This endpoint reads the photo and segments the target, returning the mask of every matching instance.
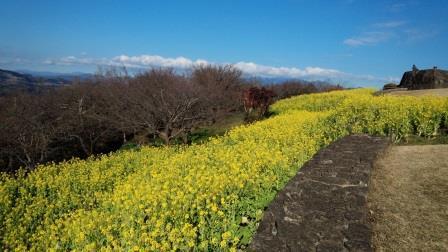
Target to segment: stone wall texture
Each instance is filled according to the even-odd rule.
[[[388,148],[389,142],[386,138],[374,137],[363,135],[353,135],[341,139],[320,151],[308,162],[302,167],[295,177],[291,179],[283,190],[278,193],[266,211],[250,246],[248,251],[372,251],[371,242],[372,231],[368,216],[367,201],[368,187],[372,168],[377,157]]]

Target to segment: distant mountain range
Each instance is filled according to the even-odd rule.
[[[37,92],[43,89],[54,87],[67,85],[71,84],[74,80],[79,79],[86,79],[92,77],[92,74],[80,73],[71,73],[67,74],[47,72],[36,72],[23,70],[19,71],[15,71],[5,70],[0,69],[0,95],[4,95],[10,93],[22,91],[33,92]]]
[[[300,82],[304,84],[310,83],[317,85],[326,85],[331,84],[333,83],[329,80],[309,80],[296,78],[284,77],[247,77],[247,79],[254,79],[256,80],[263,85],[268,85],[277,84],[288,81],[295,81]]]
[[[85,80],[83,79],[88,79],[94,76],[93,74],[89,73],[80,72],[62,73],[41,71],[21,70],[16,70],[16,72],[23,74],[31,75],[34,77],[40,77],[48,79],[58,79],[71,81],[76,79]]]
[[[10,93],[22,91],[31,92],[38,92],[49,88],[61,86],[69,85],[76,80],[85,80],[94,77],[95,74],[78,72],[69,73],[42,72],[26,70],[19,70],[13,71],[0,69],[0,96]],[[263,85],[268,85],[275,84],[290,80],[295,80],[304,83],[311,83],[319,85],[325,85],[331,83],[330,81],[314,81],[295,79],[284,77],[265,77],[245,76],[242,78],[250,79],[254,79]]]

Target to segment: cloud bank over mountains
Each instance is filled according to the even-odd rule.
[[[318,67],[309,67],[301,68],[293,67],[273,66],[263,65],[252,62],[241,61],[234,63],[222,62],[224,63],[211,62],[204,59],[198,59],[194,60],[184,57],[178,57],[172,58],[155,55],[148,55],[144,54],[135,56],[121,55],[110,58],[92,58],[85,55],[79,57],[73,56],[69,56],[56,59],[48,59],[43,62],[44,64],[70,66],[72,65],[113,66],[124,67],[136,69],[145,69],[155,67],[169,67],[181,70],[186,70],[196,66],[205,65],[223,65],[230,64],[239,69],[247,76],[253,76],[271,78],[293,78],[309,80],[319,80],[345,84],[355,83],[364,84],[381,84],[388,81],[397,81],[394,77],[385,78],[380,78],[369,75],[357,75],[343,72],[343,71]]]

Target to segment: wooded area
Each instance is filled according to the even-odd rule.
[[[66,160],[74,157],[85,158],[92,155],[118,150],[122,145],[139,137],[150,143],[157,139],[168,145],[175,141],[189,144],[188,135],[197,128],[214,124],[231,114],[244,111],[244,106],[248,100],[243,97],[244,90],[251,90],[258,93],[250,98],[254,106],[247,113],[253,110],[260,116],[264,116],[273,100],[294,95],[340,89],[340,87],[326,84],[315,84],[299,81],[292,81],[261,88],[260,81],[244,79],[241,71],[231,66],[208,66],[195,67],[189,74],[180,74],[169,68],[155,68],[133,76],[129,75],[125,69],[114,68],[103,71],[93,79],[80,81],[71,85],[47,90],[36,94],[22,92],[0,98],[0,166],[2,171],[14,171],[20,167],[32,168],[41,163]]]

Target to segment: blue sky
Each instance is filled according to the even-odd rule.
[[[61,72],[94,72],[98,65],[123,65],[128,67],[147,68],[153,66],[168,66],[182,69],[197,64],[233,64],[250,75],[328,80],[344,83],[349,86],[380,86],[390,80],[399,81],[403,72],[410,69],[413,63],[422,68],[430,68],[435,65],[441,68],[448,68],[448,2],[444,0],[412,0],[364,1],[360,0],[292,1],[124,1],[64,1],[44,1],[0,0],[0,68],[15,70],[20,69]]]

